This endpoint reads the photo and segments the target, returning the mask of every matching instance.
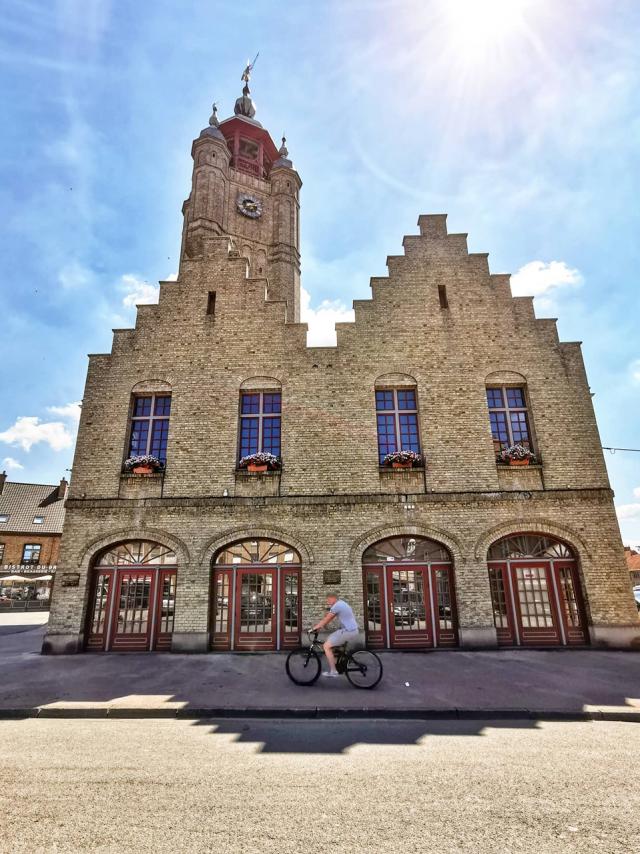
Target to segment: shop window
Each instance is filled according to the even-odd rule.
[[[152,455],[166,463],[166,458],[171,402],[171,396],[166,394],[151,394],[134,396],[128,456]]]
[[[487,387],[486,392],[490,423],[495,452],[497,456],[502,450],[516,444],[520,444],[533,452],[525,390],[523,387]]]
[[[249,455],[262,452],[274,454],[278,458],[281,454],[281,392],[274,392],[253,391],[240,393],[240,426],[239,459]]]
[[[420,454],[416,389],[379,389],[375,391],[376,399],[377,427],[378,440],[379,462],[382,466],[386,455],[398,451],[411,451]]]

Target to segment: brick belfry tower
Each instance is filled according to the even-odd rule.
[[[255,118],[256,109],[249,90],[250,65],[243,75],[243,95],[236,100],[234,116],[219,123],[215,103],[209,125],[192,144],[192,155],[194,162],[191,193],[183,206],[184,219],[181,262],[202,258],[206,238],[227,235],[232,237],[236,251],[248,261],[250,277],[267,279],[266,298],[270,301],[284,301],[287,305],[287,321],[298,323],[300,312],[299,192],[302,183],[290,160],[283,135],[281,148],[277,149],[270,135]]]

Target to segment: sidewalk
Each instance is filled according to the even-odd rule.
[[[141,654],[89,654],[70,656],[40,656],[39,651],[45,627],[15,625],[11,634],[0,633],[0,717],[43,716],[150,717],[327,717],[358,716],[410,718],[455,717],[463,718],[608,719],[640,721],[640,652],[585,650],[524,651],[512,650],[471,652],[445,651],[425,653],[381,653],[385,677],[374,691],[358,691],[345,680],[319,680],[313,687],[297,687],[286,678],[284,654],[203,655]]]

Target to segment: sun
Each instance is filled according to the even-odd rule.
[[[463,52],[467,60],[471,59],[479,54],[488,53],[498,48],[527,29],[526,13],[533,0],[442,0],[440,11],[451,42],[457,51]]]

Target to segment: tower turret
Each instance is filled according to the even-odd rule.
[[[248,262],[248,276],[266,278],[267,299],[286,301],[288,321],[298,321],[300,308],[299,197],[302,182],[289,157],[284,137],[278,150],[269,133],[255,118],[255,107],[249,88],[251,65],[247,65],[242,76],[245,86],[235,104],[233,116],[219,122],[215,103],[209,124],[194,142],[192,148],[194,163],[191,194],[183,206],[184,217],[182,259],[193,259],[202,256],[205,237],[226,234],[233,237],[238,251]]]

